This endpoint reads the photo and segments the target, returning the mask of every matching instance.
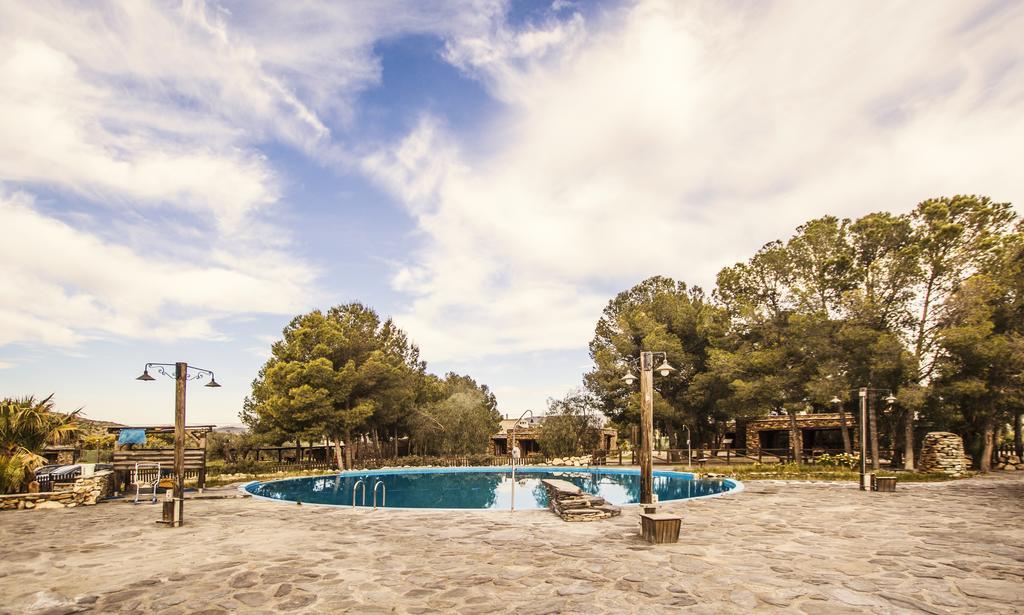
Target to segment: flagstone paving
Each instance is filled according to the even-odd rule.
[[[590,613],[901,613],[1024,613],[1024,471],[940,484],[900,485],[895,493],[862,493],[853,485],[770,482],[750,482],[742,493],[663,506],[684,517],[680,544],[652,546],[639,540],[637,509],[625,508],[622,517],[586,524],[565,523],[549,512],[440,512],[351,510],[243,499],[193,501],[187,504],[187,525],[175,530],[156,525],[158,507],[109,503],[87,509],[0,512],[0,613],[289,613]]]

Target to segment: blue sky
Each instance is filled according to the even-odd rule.
[[[0,6],[0,395],[55,394],[59,406],[102,419],[160,423],[172,420],[172,384],[134,382],[144,363],[183,361],[215,370],[223,389],[191,391],[190,421],[235,424],[243,397],[283,326],[298,312],[359,300],[394,318],[419,345],[431,371],[467,373],[495,389],[503,413],[536,409],[580,383],[593,326],[610,297],[650,275],[663,274],[711,288],[716,271],[821,214],[856,216],[879,209],[904,212],[931,195],[976,192],[1019,204],[1024,182],[1016,161],[1024,131],[1024,65],[1018,33],[1024,30],[1024,6],[1019,3],[571,2],[241,2],[9,2]]]

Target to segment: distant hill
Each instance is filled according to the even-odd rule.
[[[214,428],[214,432],[222,433],[235,434],[243,434],[248,432],[248,428],[243,425],[230,425],[218,426]]]
[[[94,435],[106,435],[108,427],[122,427],[125,425],[115,422],[90,419],[79,414],[75,419],[79,429],[79,437]]]

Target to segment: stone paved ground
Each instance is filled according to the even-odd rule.
[[[899,486],[896,494],[861,493],[852,485],[751,482],[743,493],[665,506],[684,516],[682,543],[652,548],[639,540],[637,511],[627,509],[622,518],[589,524],[568,524],[545,511],[456,513],[349,510],[237,499],[189,502],[186,527],[173,530],[154,525],[157,507],[108,504],[86,509],[0,512],[0,613],[53,612],[268,613],[594,613],[899,613],[1023,613],[1024,605],[1024,472],[941,484]]]

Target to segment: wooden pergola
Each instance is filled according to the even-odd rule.
[[[113,465],[115,473],[115,483],[120,491],[127,490],[127,485],[135,481],[134,471],[137,463],[155,464],[159,463],[162,471],[164,467],[173,468],[174,460],[174,448],[130,448],[115,443],[113,458]],[[215,425],[194,425],[185,427],[185,433],[194,441],[195,446],[185,448],[185,477],[196,476],[200,490],[205,487],[207,450],[206,446],[207,435],[214,430]],[[128,426],[107,427],[107,433],[118,434],[124,430],[145,430],[146,434],[175,434],[175,425],[132,425]]]

